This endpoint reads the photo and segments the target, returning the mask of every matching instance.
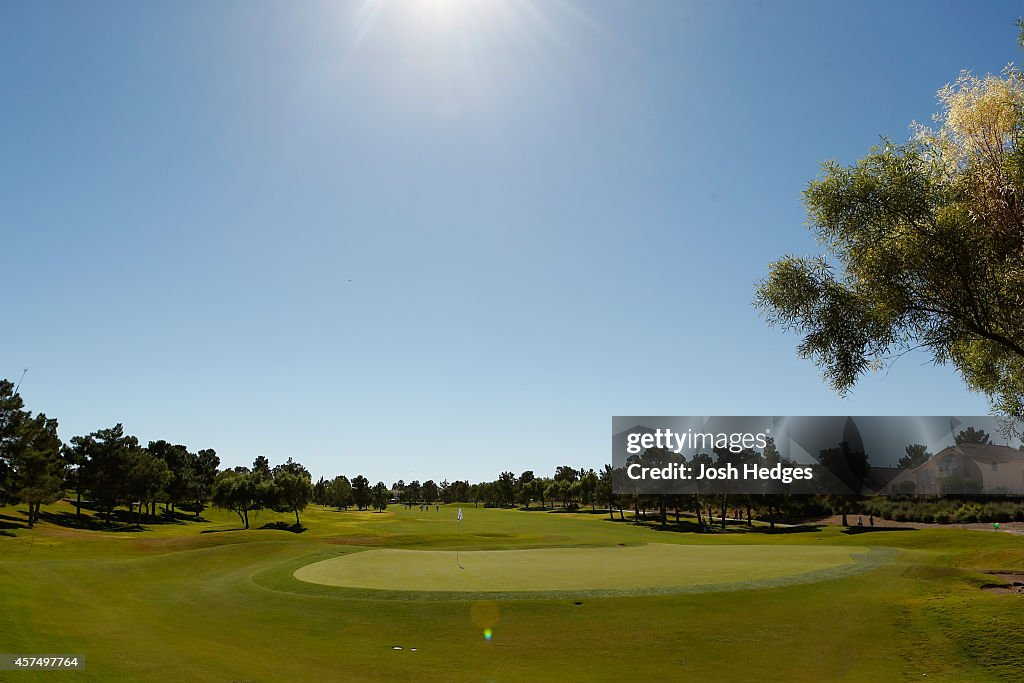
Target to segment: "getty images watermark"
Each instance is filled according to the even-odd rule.
[[[1020,424],[987,416],[958,417],[826,416],[701,416],[616,416],[612,422],[612,459],[616,494],[694,494],[705,493],[881,495],[1024,495],[1024,453],[1021,449]]]

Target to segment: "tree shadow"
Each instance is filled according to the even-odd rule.
[[[0,529],[20,529],[27,528],[27,520],[22,518],[3,514],[0,514]]]
[[[17,537],[15,536],[17,535],[12,532],[5,530],[0,530],[0,536],[9,537]]]
[[[190,522],[205,523],[209,523],[209,520],[201,516],[196,516],[194,512],[186,514],[176,509],[171,516],[165,512],[161,512],[155,516],[148,516],[144,515],[144,519],[154,520],[146,523],[161,524],[179,524],[183,525]]]
[[[604,513],[603,521],[607,522],[622,523],[632,523],[632,520],[620,517],[617,510],[614,517],[609,518],[607,512]]]
[[[267,529],[288,531],[294,533],[302,533],[306,531],[305,527],[301,525],[291,524],[279,521],[280,522],[272,522],[263,525],[260,529]]]
[[[887,527],[877,525],[873,527],[848,527],[843,529],[842,533],[848,535],[857,535],[865,533],[903,531],[918,531],[918,529],[911,527]]]
[[[163,524],[177,524],[181,525],[189,521],[208,522],[204,517],[194,517],[194,511],[186,513],[178,509],[172,513],[162,510],[153,515],[144,512],[141,518],[143,523],[148,525]],[[130,521],[133,525],[137,512],[129,513],[126,509],[117,508],[111,513],[113,518],[119,521]],[[106,515],[106,509],[91,501],[82,501],[80,506],[83,511],[91,512],[96,515]],[[77,505],[74,500],[65,498],[66,502],[73,506]]]
[[[659,521],[657,522],[640,524],[654,531],[684,533],[699,533],[705,531],[695,522],[686,522],[682,521],[678,522],[671,521],[667,522],[663,527]]]
[[[78,517],[72,512],[61,512],[57,513],[41,511],[39,515],[40,520],[66,528],[118,532],[137,532],[143,530],[136,527],[133,515],[130,519],[126,510],[122,515],[115,514],[110,522],[91,516]]]
[[[699,524],[695,519],[681,519],[675,522],[674,515],[670,515],[665,524],[662,524],[660,518],[648,516],[639,520],[633,519],[622,520],[618,519],[605,521],[625,522],[629,524],[660,532],[687,533],[723,533],[749,530],[745,527],[741,528],[734,526],[723,530],[720,525]]]
[[[821,532],[825,527],[825,525],[813,524],[806,525],[784,526],[779,526],[772,528],[769,526],[762,526],[750,528],[747,531],[751,533],[757,533],[775,535],[795,534]]]
[[[226,529],[206,529],[200,530],[200,534],[206,534],[221,533],[241,531],[245,531],[244,527],[236,527],[238,528]]]

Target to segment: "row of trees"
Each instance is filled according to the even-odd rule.
[[[76,514],[80,517],[83,495],[110,521],[116,507],[123,505],[136,514],[136,524],[140,525],[143,511],[155,517],[158,503],[162,502],[167,516],[174,517],[178,505],[189,505],[197,518],[210,498],[220,459],[213,449],[190,452],[187,447],[162,440],[150,442],[143,448],[136,437],[125,434],[121,423],[111,428],[98,430],[88,435],[73,437],[62,450],[68,488],[74,490],[76,499]]]
[[[57,421],[43,414],[35,415],[24,409],[24,405],[13,384],[6,380],[0,380],[0,503],[13,502],[25,502],[28,506],[30,527],[38,520],[40,506],[54,501],[62,496],[66,465],[62,457],[62,444],[57,435]]]
[[[607,473],[600,474],[591,469],[576,469],[570,466],[559,466],[553,477],[537,477],[530,469],[517,476],[511,472],[502,472],[496,480],[489,482],[471,483],[465,480],[435,482],[431,479],[421,483],[417,480],[406,483],[401,479],[388,487],[381,482],[372,487],[363,475],[350,479],[342,474],[331,479],[321,478],[313,487],[312,500],[319,505],[341,509],[352,507],[362,510],[372,507],[383,509],[392,502],[410,506],[418,504],[430,505],[456,503],[470,503],[499,507],[521,505],[528,509],[534,505],[541,507],[554,506],[557,501],[564,507],[587,505],[594,507],[601,502],[607,502],[611,493],[610,466]]]
[[[177,505],[189,504],[197,516],[210,498],[220,459],[212,449],[191,452],[184,446],[156,440],[143,447],[136,437],[125,434],[122,425],[75,437],[65,445],[57,435],[58,420],[25,410],[22,399],[11,382],[0,379],[0,503],[21,502],[28,506],[28,522],[31,527],[40,519],[40,506],[56,501],[70,491],[75,492],[76,516],[81,517],[83,496],[109,521],[116,507],[123,505],[136,515],[136,525],[140,524],[143,511],[155,516],[157,502],[163,502],[167,513],[173,517]]]
[[[191,452],[186,446],[159,439],[142,446],[136,437],[126,434],[121,424],[73,438],[65,445],[57,435],[57,420],[25,410],[23,401],[12,382],[0,379],[0,504],[23,503],[28,506],[28,523],[31,528],[40,518],[40,506],[54,502],[69,493],[74,493],[77,518],[82,516],[82,506],[87,503],[110,523],[116,508],[124,505],[140,527],[143,513],[156,517],[158,504],[162,502],[165,515],[173,519],[179,506],[187,506],[197,518],[209,502],[238,513],[244,525],[249,528],[249,511],[266,508],[293,511],[299,526],[299,513],[312,499],[314,490],[307,469],[291,459],[272,469],[264,456],[257,457],[251,469],[242,467],[219,471],[220,460],[213,448]]]
[[[218,472],[219,458],[212,448],[191,453],[185,446],[161,440],[142,446],[136,437],[125,434],[121,424],[62,442],[57,435],[57,420],[27,412],[12,383],[0,379],[0,502],[21,502],[27,505],[30,526],[40,519],[40,507],[73,492],[79,517],[84,499],[110,522],[116,507],[125,506],[140,526],[143,513],[156,517],[159,502],[171,519],[179,506],[187,506],[197,517],[209,502],[237,513],[245,529],[250,527],[250,512],[265,509],[294,512],[296,526],[300,525],[300,513],[311,502],[330,507],[385,510],[390,503],[415,504],[464,503],[500,507],[513,506],[574,509],[581,506],[606,509],[613,520],[616,509],[623,520],[623,509],[632,509],[638,522],[649,508],[658,510],[662,525],[667,524],[668,509],[694,511],[702,527],[713,506],[724,520],[730,507],[749,520],[757,516],[773,522],[781,514],[805,514],[828,508],[845,515],[859,507],[855,496],[805,496],[758,492],[726,495],[699,489],[685,495],[656,495],[622,492],[622,470],[606,465],[600,472],[563,465],[551,477],[537,476],[533,471],[503,472],[492,482],[420,481],[371,484],[365,476],[322,478],[314,485],[307,469],[291,459],[272,468],[265,456],[256,457],[251,468],[237,467]],[[842,445],[821,452],[819,460],[857,492],[871,468],[866,454]],[[765,452],[700,454],[690,464],[712,466],[739,460],[771,465],[783,461],[771,443]],[[898,466],[912,469],[932,456],[923,445],[911,444]],[[660,466],[680,456],[655,447],[637,457],[643,465]],[[988,443],[990,435],[972,428],[957,435],[956,443]]]

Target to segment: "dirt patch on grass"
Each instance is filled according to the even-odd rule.
[[[874,517],[874,526],[870,526],[870,515],[848,514],[847,518],[848,528],[867,531],[881,531],[895,529],[926,529],[949,528],[1007,533],[1019,535],[1024,535],[1024,522],[1000,522],[997,530],[991,522],[963,523],[938,523],[906,522],[891,520],[885,520],[880,517]],[[841,525],[842,519],[840,515],[825,517],[807,521],[812,524]],[[857,525],[859,516],[863,526]]]
[[[1000,583],[988,583],[981,586],[981,589],[987,592],[1001,594],[1019,594],[1024,595],[1024,575],[1011,573],[989,573],[990,576],[1001,581]]]

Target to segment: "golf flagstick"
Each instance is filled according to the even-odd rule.
[[[458,510],[457,521],[458,528],[458,532],[459,538],[461,535],[461,523],[463,516],[462,510],[461,506]],[[459,548],[457,544],[457,549],[456,556],[457,564],[460,569],[464,569],[459,559]]]

